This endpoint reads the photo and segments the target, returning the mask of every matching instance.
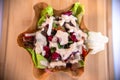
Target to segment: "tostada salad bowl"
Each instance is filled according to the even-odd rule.
[[[49,75],[51,74],[49,73],[60,72],[64,72],[72,76],[80,76],[84,71],[84,67],[85,57],[89,54],[93,54],[97,53],[102,50],[104,50],[104,44],[108,42],[108,38],[104,36],[99,32],[95,32],[91,31],[85,26],[84,21],[84,6],[77,2],[71,5],[67,8],[62,10],[56,10],[47,4],[42,2],[37,4],[34,6],[35,16],[32,25],[25,31],[19,34],[17,41],[20,47],[22,47],[28,51],[31,57],[32,61],[34,65],[35,75],[36,73],[37,77],[45,77]]]

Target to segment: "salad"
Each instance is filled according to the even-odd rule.
[[[37,27],[35,31],[31,33],[27,32],[26,34],[25,32],[23,37],[22,35],[22,42],[24,46],[25,49],[31,54],[33,62],[36,68],[43,70],[45,70],[54,71],[55,69],[59,70],[63,70],[68,69],[71,71],[75,71],[83,67],[84,67],[84,61],[86,56],[89,52],[93,54],[94,54],[104,49],[104,44],[108,41],[107,37],[103,36],[101,33],[93,32],[86,30],[85,31],[81,29],[81,24],[82,18],[84,14],[84,7],[78,2],[74,4],[70,10],[65,11],[58,16],[54,14],[54,11],[52,7],[50,6],[48,6],[41,11],[40,17],[37,23]]]

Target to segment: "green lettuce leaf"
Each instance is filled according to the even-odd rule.
[[[78,23],[80,24],[83,16],[85,12],[84,6],[82,5],[78,2],[76,2],[71,10],[74,16],[76,16],[78,19]]]
[[[44,61],[48,62],[46,58],[39,54],[36,54],[34,50],[30,48],[26,48],[27,51],[31,54],[33,62],[36,68],[45,69],[47,67],[43,65],[40,63],[40,61]]]
[[[38,62],[36,67],[41,69],[45,69],[47,66],[42,65],[40,62],[41,61],[48,62],[46,58],[39,54],[36,54],[37,62]]]
[[[50,6],[47,7],[41,11],[41,13],[40,18],[38,22],[38,26],[40,26],[44,21],[45,23],[46,17],[46,15],[52,16],[53,14],[53,8]]]
[[[79,61],[80,67],[84,67],[84,62],[85,61],[81,60]]]
[[[44,21],[45,23],[46,18],[47,17],[43,16],[39,19],[38,24],[38,28]]]
[[[53,8],[50,6],[46,7],[46,8],[42,10],[41,15],[42,16],[46,16],[47,15],[52,16],[53,14]]]
[[[78,2],[76,2],[71,10],[74,16],[78,16],[80,14],[84,14],[85,10],[84,11],[84,6],[82,5]]]

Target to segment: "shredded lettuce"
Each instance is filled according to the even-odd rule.
[[[56,23],[53,23],[53,28],[58,28],[58,27]]]
[[[54,53],[56,50],[56,48],[55,47],[51,47],[50,51],[52,52],[50,53]]]
[[[79,61],[80,67],[84,67],[84,62],[85,61],[81,60]]]
[[[42,61],[47,61],[48,62],[46,58],[39,54],[36,54],[34,50],[30,48],[26,48],[27,51],[31,54],[33,62],[36,68],[45,69],[47,67],[43,65],[39,62]]]
[[[61,46],[59,42],[58,44],[58,48],[60,49],[65,47],[62,45]]]
[[[45,23],[46,17],[47,15],[52,16],[53,14],[53,8],[50,6],[47,7],[41,11],[41,13],[40,18],[38,22],[38,26],[40,26],[44,21]]]

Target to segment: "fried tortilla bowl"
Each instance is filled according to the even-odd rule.
[[[33,72],[36,78],[44,80],[47,80],[44,78],[48,78],[46,77],[50,76],[51,73],[58,73],[63,72],[72,77],[77,77],[81,75],[84,71],[84,67],[78,69],[74,71],[69,70],[71,69],[65,69],[67,68],[60,69],[56,68],[52,69],[52,72],[47,71],[40,69],[38,69],[34,67]],[[35,14],[32,25],[30,25],[30,27],[24,32],[19,35],[17,41],[20,47],[26,48],[25,47],[23,43],[23,37],[25,33],[32,33],[36,31],[37,31],[37,21],[39,20],[41,11],[49,5],[47,4],[42,2],[37,4],[34,6],[34,8]],[[73,4],[68,7],[64,9],[60,10],[55,10],[54,8],[54,15],[60,16],[58,15],[60,15],[64,12],[70,10],[72,8]],[[84,23],[84,17],[82,17],[80,25],[80,29],[83,31],[88,31],[88,30]]]

